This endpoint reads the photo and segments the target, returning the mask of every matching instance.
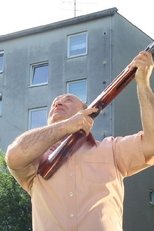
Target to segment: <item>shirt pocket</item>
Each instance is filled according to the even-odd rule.
[[[83,172],[83,177],[89,181],[95,183],[102,183],[104,184],[115,179],[115,170],[113,162],[111,161],[103,155],[96,153],[95,154],[86,156],[85,155],[84,160],[82,164],[83,168],[82,170]]]
[[[108,168],[106,164],[93,163],[87,162],[88,163],[84,163],[84,170],[83,170],[85,178],[89,181],[95,183],[106,183],[108,182],[110,178],[109,174],[106,173],[106,171]]]

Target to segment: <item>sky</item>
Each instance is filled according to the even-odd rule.
[[[116,7],[118,9],[118,13],[125,17],[128,20],[148,35],[154,40],[154,19],[153,4],[153,0],[140,1],[138,0],[0,0],[1,11],[0,16],[0,35],[8,34],[14,32],[39,26],[48,24],[54,22],[59,21],[77,16],[84,15],[90,13],[107,9],[112,7]],[[76,2],[76,8],[73,6]]]

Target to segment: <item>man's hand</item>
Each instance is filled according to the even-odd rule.
[[[77,131],[82,130],[87,134],[85,135],[88,135],[93,125],[93,120],[90,116],[90,114],[97,112],[99,110],[96,108],[91,108],[83,110],[82,110],[77,113],[68,119],[65,120],[66,124],[66,129],[67,127],[68,134],[71,134]]]
[[[146,51],[143,51],[139,53],[133,60],[129,66],[130,68],[137,67],[137,72],[136,70],[135,78],[138,84],[145,85],[149,85],[150,78],[154,67],[154,64],[153,59],[151,53],[150,53]]]

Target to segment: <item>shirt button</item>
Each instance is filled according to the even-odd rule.
[[[73,192],[69,192],[69,196],[72,197],[73,196]]]

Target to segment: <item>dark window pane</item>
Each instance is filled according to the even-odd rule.
[[[2,53],[0,53],[0,72],[3,72],[4,58],[4,54]]]
[[[0,116],[2,116],[2,94],[0,92]]]

